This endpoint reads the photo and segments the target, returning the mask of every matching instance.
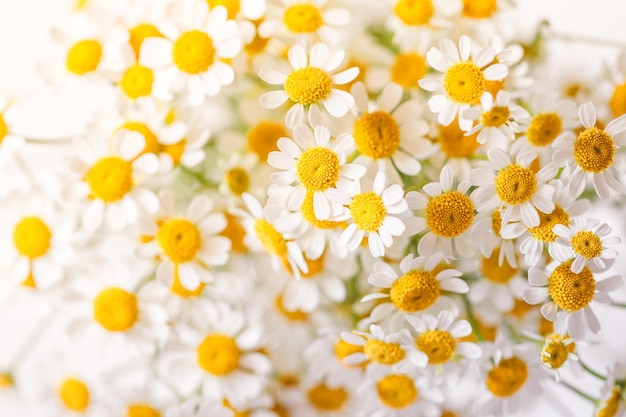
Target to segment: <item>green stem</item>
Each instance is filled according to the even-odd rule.
[[[192,170],[186,167],[181,165],[180,168],[181,172],[182,172],[187,175],[192,177],[199,182],[199,183],[208,188],[217,188],[218,184],[212,182],[208,180],[205,176],[198,172]]]
[[[626,308],[626,303],[612,303],[608,305],[618,307],[622,308]]]
[[[478,342],[482,342],[486,340],[485,339],[480,329],[479,328],[478,323],[474,315],[472,307],[470,302],[467,296],[463,295],[462,297],[466,312],[467,312],[468,320],[471,324],[473,333]]]
[[[562,381],[561,380],[561,385],[567,388],[571,391],[593,403],[597,403],[599,401],[598,400],[583,392],[582,391],[566,382]]]
[[[584,369],[589,373],[595,377],[603,381],[606,381],[607,378],[604,376],[595,371],[589,367],[579,359],[579,362],[583,368]]]

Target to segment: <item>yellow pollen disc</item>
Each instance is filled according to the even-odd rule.
[[[602,253],[602,244],[599,236],[591,231],[579,231],[572,237],[570,241],[575,252],[584,257],[588,260],[598,256]]]
[[[156,238],[157,242],[167,257],[176,264],[188,262],[194,259],[202,244],[202,238],[198,227],[188,220],[181,218],[172,218],[166,220],[160,224]]]
[[[164,145],[160,146],[161,151],[167,154],[172,158],[174,165],[178,165],[183,154],[185,149],[186,144],[186,140],[183,139],[178,142],[174,144]]]
[[[299,310],[290,311],[285,309],[283,301],[283,298],[280,294],[275,301],[276,306],[280,313],[284,315],[287,319],[291,321],[298,322],[306,321],[308,318],[308,314]]]
[[[413,380],[409,377],[403,374],[390,374],[382,378],[377,384],[377,393],[382,403],[391,408],[400,409],[404,408],[412,404],[418,397],[418,391],[414,384]]]
[[[291,32],[298,33],[309,33],[317,31],[323,24],[323,18],[321,12],[317,7],[311,4],[296,4],[287,8],[285,11],[283,20],[286,26]]]
[[[206,286],[207,285],[201,282],[195,290],[189,290],[183,286],[180,280],[179,275],[178,268],[174,268],[174,278],[171,285],[170,290],[172,293],[184,298],[197,297],[201,295],[203,291]]]
[[[4,117],[2,113],[0,113],[0,143],[1,143],[8,133],[8,127],[6,124]]]
[[[230,337],[224,334],[216,333],[207,336],[197,348],[197,362],[202,369],[211,374],[217,376],[224,376],[234,371],[238,366],[241,353],[235,341]]]
[[[404,53],[396,56],[395,60],[391,67],[391,80],[395,83],[405,88],[409,88],[416,87],[418,81],[423,78],[427,70],[426,60],[423,56],[415,53]]]
[[[497,128],[503,125],[508,121],[510,114],[509,108],[501,106],[494,106],[491,110],[483,113],[482,114],[480,119],[483,126],[488,127],[493,127]]]
[[[482,260],[481,272],[486,279],[494,283],[501,284],[507,284],[513,277],[517,275],[519,268],[514,268],[510,265],[505,257],[503,260],[502,265],[499,265],[499,260],[500,248],[496,248],[489,258],[483,257]]]
[[[592,272],[586,265],[579,274],[572,273],[571,269],[572,259],[558,266],[552,273],[549,278],[549,293],[552,299],[559,308],[566,311],[574,312],[586,307],[593,299],[596,288],[596,284],[594,276]]]
[[[132,121],[126,123],[122,125],[119,129],[124,129],[141,134],[145,141],[145,145],[142,153],[158,153],[160,149],[160,145],[155,134],[153,132],[145,123]]]
[[[314,208],[313,204],[314,192],[307,191],[303,202],[301,206],[301,213],[304,219],[316,228],[326,230],[338,228],[345,228],[347,222],[336,222],[328,220],[318,220],[314,213]]]
[[[607,169],[613,165],[614,158],[616,150],[615,145],[611,136],[603,130],[596,127],[591,127],[580,133],[574,144],[574,158],[577,164],[586,172],[599,173]]]
[[[242,224],[241,219],[238,217],[225,212],[224,215],[226,219],[227,223],[225,229],[218,235],[229,238],[231,241],[231,250],[234,252],[244,253],[248,251],[248,249],[245,244],[244,240],[246,233],[245,229]]]
[[[492,368],[487,375],[486,384],[488,388],[495,397],[509,397],[516,393],[524,384],[528,377],[528,368],[526,363],[522,360],[516,357],[511,357],[500,361],[499,365]]]
[[[538,211],[540,222],[538,226],[529,229],[529,232],[538,240],[545,242],[555,242],[557,235],[552,231],[555,225],[559,224],[567,226],[569,222],[569,214],[560,206],[556,204],[553,213],[548,214]]]
[[[462,12],[464,16],[472,18],[481,19],[490,17],[497,9],[497,0],[463,0],[463,8]]]
[[[95,70],[100,62],[102,54],[102,45],[96,40],[88,39],[86,40],[82,40],[74,44],[69,50],[66,61],[66,66],[69,72],[78,75],[83,75]]]
[[[196,74],[204,72],[213,64],[216,51],[213,45],[212,39],[204,32],[197,30],[191,30],[181,34],[174,43],[173,48],[173,60],[175,65],[182,71],[191,74]]]
[[[279,138],[287,136],[287,132],[284,126],[280,123],[269,121],[262,121],[248,131],[247,140],[248,148],[257,155],[261,161],[267,161],[267,157],[270,152],[279,150],[276,144]]]
[[[228,186],[230,190],[234,195],[239,196],[248,190],[250,183],[250,179],[247,172],[243,169],[239,167],[233,167],[227,171],[224,175],[224,181]]]
[[[609,104],[614,116],[614,117],[618,117],[626,113],[626,83],[616,86],[614,90]]]
[[[308,258],[309,257],[303,256],[308,268],[308,272],[301,274],[302,278],[314,278],[321,273],[324,268],[325,264],[325,253],[321,253],[323,254],[318,258],[313,260]],[[291,268],[287,263],[287,269],[291,272]]]
[[[387,365],[391,365],[397,363],[405,358],[405,352],[398,343],[387,343],[381,340],[373,339],[368,339],[363,348],[364,353],[371,362]]]
[[[263,247],[271,254],[277,255],[284,258],[287,254],[287,242],[281,233],[277,231],[271,223],[264,219],[257,219],[254,226],[254,230]]]
[[[313,387],[307,391],[307,395],[310,402],[313,405],[318,409],[323,412],[337,411],[340,410],[348,399],[348,393],[342,388],[330,388],[323,383]]]
[[[376,112],[363,114],[354,124],[353,134],[358,151],[362,154],[374,159],[387,158],[393,155],[398,148],[400,143],[400,130],[394,118],[386,112],[380,111],[374,111]]]
[[[455,353],[456,345],[456,341],[449,332],[436,329],[434,330],[429,330],[421,334],[417,339],[416,344],[417,348],[425,353],[429,359],[428,363],[432,365],[438,365],[449,361]]]
[[[228,19],[234,19],[240,11],[240,0],[207,0],[208,5],[212,9],[218,6],[222,6],[226,7]]]
[[[126,413],[126,417],[160,417],[161,413],[154,408],[146,404],[134,404],[129,406]]]
[[[20,255],[33,259],[45,255],[48,251],[51,245],[52,234],[48,226],[41,218],[33,216],[29,216],[21,219],[16,225],[13,232],[13,242],[15,247]]]
[[[273,412],[278,416],[276,417],[291,417],[291,416],[287,408],[282,405],[278,403],[275,403],[271,410]]]
[[[439,126],[439,134],[437,138],[442,150],[448,157],[455,158],[466,158],[472,156],[476,151],[480,145],[477,141],[478,132],[468,136],[466,136],[464,131],[460,129],[457,118],[454,122],[447,126]]]
[[[485,81],[483,73],[479,67],[472,62],[463,62],[452,65],[446,72],[444,76],[444,88],[448,96],[452,101],[463,104],[479,104],[481,96],[485,90]]]
[[[25,287],[34,289],[37,288],[37,285],[34,279],[34,277],[32,271],[32,267],[26,278],[21,283],[22,286]]]
[[[457,414],[453,412],[448,410],[443,410],[440,417],[457,417]]]
[[[75,378],[66,378],[60,385],[58,391],[59,398],[64,406],[69,410],[77,412],[82,412],[86,410],[89,405],[90,395],[88,388],[85,383]]]
[[[14,386],[14,381],[12,375],[9,373],[0,373],[0,389],[5,389],[10,388]]]
[[[141,23],[129,30],[129,42],[134,52],[136,59],[138,59],[141,47],[144,40],[149,37],[164,37],[160,32],[154,25],[146,23]]]
[[[120,83],[120,87],[126,96],[132,99],[136,99],[142,97],[149,96],[152,91],[152,85],[154,78],[153,71],[149,68],[137,64],[128,68],[123,75]]]
[[[427,24],[434,13],[434,7],[431,0],[399,0],[394,7],[394,12],[399,19],[406,25],[422,25]]]
[[[263,53],[265,51],[270,39],[271,38],[265,38],[260,36],[257,30],[253,39],[248,43],[244,46],[244,50],[247,54],[251,55],[255,55]],[[263,19],[253,20],[252,22],[255,26],[256,29],[258,29],[258,26],[265,20]]]
[[[93,302],[93,308],[94,320],[107,330],[114,332],[124,331],[130,329],[136,322],[139,314],[137,297],[135,295],[117,287],[109,287],[101,291],[96,297]]]
[[[525,168],[518,164],[514,163],[499,171],[495,181],[496,191],[500,200],[510,205],[515,205],[523,203],[530,200],[536,192],[537,186],[537,181],[535,173],[531,169]]]
[[[485,90],[490,93],[493,97],[496,97],[498,92],[504,89],[505,80],[485,80]],[[496,59],[491,63],[498,62],[499,62],[496,57]]]
[[[436,278],[432,273],[424,271],[410,271],[397,279],[392,285],[389,293],[391,302],[401,311],[409,313],[423,310],[433,305],[440,295],[440,285]]]
[[[426,221],[429,228],[437,235],[445,237],[455,237],[460,235],[466,231],[472,224],[474,217],[474,205],[468,196],[457,191],[452,192],[445,192],[429,200],[426,209]]]
[[[537,309],[536,306],[528,305],[524,300],[514,299],[514,305],[512,309],[509,313],[513,316],[520,319],[526,316],[529,312]]]
[[[568,358],[569,351],[568,346],[563,343],[565,338],[558,334],[554,334],[546,338],[545,343],[542,349],[541,357],[541,361],[547,365],[550,369],[558,369],[565,363]]]
[[[300,379],[298,375],[292,374],[280,374],[277,378],[279,384],[285,387],[295,387],[300,383]]]
[[[363,352],[363,346],[353,345],[344,341],[343,339],[339,339],[335,345],[334,352],[340,363],[345,366],[349,366],[351,365],[346,365],[343,361],[344,358],[354,353]]]
[[[332,85],[332,81],[328,73],[318,68],[309,66],[303,68],[297,69],[291,72],[287,77],[285,84],[285,90],[291,101],[305,105],[311,104],[326,99],[330,94]]]
[[[111,156],[102,158],[95,162],[86,174],[85,179],[90,188],[92,197],[102,200],[106,203],[112,203],[120,200],[133,188],[132,167],[131,163],[116,156]]]
[[[533,146],[541,147],[550,145],[561,132],[562,130],[562,118],[556,113],[541,113],[534,116],[531,121],[526,133],[529,141]]]
[[[550,334],[553,333],[554,329],[554,323],[551,321],[547,320],[544,316],[540,314],[538,326],[538,332],[541,336],[545,336]]]
[[[341,168],[339,159],[336,153],[329,149],[324,147],[312,147],[304,151],[298,159],[296,167],[299,180],[308,191],[324,191],[334,186],[339,177]]]
[[[497,237],[501,237],[500,233],[502,224],[502,220],[500,210],[497,209],[493,211],[492,216],[492,229],[494,233]]]
[[[387,214],[387,211],[382,200],[382,198],[372,191],[357,194],[353,199],[349,207],[353,221],[359,229],[369,232],[376,232],[382,224]]]
[[[619,411],[622,391],[619,387],[614,387],[611,396],[606,402],[602,408],[597,411],[596,417],[617,417]]]

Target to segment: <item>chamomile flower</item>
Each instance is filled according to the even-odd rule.
[[[584,129],[577,137],[572,132],[566,132],[553,142],[554,149],[553,160],[558,167],[567,166],[570,174],[569,189],[572,196],[580,196],[590,179],[593,183],[595,192],[602,199],[608,198],[611,190],[623,194],[625,190],[615,173],[625,171],[624,158],[616,152],[623,144],[619,134],[626,131],[626,115],[622,115],[608,123],[604,129],[596,127],[596,109],[594,103],[588,102],[579,107],[579,116]]]
[[[578,356],[575,352],[576,346],[575,342],[567,334],[553,333],[545,337],[544,343],[541,350],[541,362],[554,373],[555,380],[560,383],[561,377],[561,368],[567,368],[573,362],[579,361]]]
[[[471,233],[480,238],[480,251],[483,257],[490,258],[495,250],[498,250],[498,265],[502,265],[505,259],[508,264],[513,267],[517,267],[518,263],[517,257],[516,240],[505,238],[501,235],[502,225],[501,211],[497,208],[490,212],[486,211],[478,213],[473,228],[472,226]]]
[[[600,324],[592,308],[592,302],[609,303],[610,299],[609,293],[616,290],[622,286],[623,281],[621,276],[611,276],[601,281],[597,281],[594,273],[586,264],[579,273],[572,272],[573,259],[563,262],[555,262],[549,265],[546,272],[536,267],[531,267],[528,272],[528,280],[532,287],[524,291],[524,300],[530,304],[540,304],[549,298],[548,302],[542,305],[541,313],[547,320],[559,323],[575,341],[583,340],[588,331],[596,334],[600,329]]]
[[[346,162],[347,156],[353,145],[353,138],[347,134],[340,135],[335,140],[331,140],[330,132],[325,126],[317,125],[312,133],[306,125],[302,124],[293,129],[294,141],[287,138],[280,138],[277,143],[280,151],[271,152],[268,157],[268,164],[284,171],[271,174],[271,178],[275,185],[288,186],[297,181],[297,186],[291,190],[290,194],[287,198],[290,208],[298,207],[304,202],[306,192],[313,193],[313,204],[315,217],[322,221],[341,215],[345,210],[344,206],[350,204],[350,196],[356,188],[355,182],[366,173],[363,166]]]
[[[436,167],[442,167],[447,164],[452,166],[454,175],[457,180],[461,182],[468,182],[470,170],[476,167],[479,159],[483,154],[483,148],[477,141],[478,131],[471,135],[469,135],[458,126],[458,120],[447,126],[437,125],[438,131],[434,136],[436,139],[435,144],[436,148],[434,153],[430,159]]]
[[[356,396],[356,384],[358,380],[346,381],[339,383],[335,381],[327,380],[316,380],[312,378],[307,378],[297,389],[291,390],[286,390],[280,397],[280,402],[287,408],[299,416],[306,417],[337,417],[345,415],[356,415],[361,408]]]
[[[626,365],[622,362],[617,362],[608,372],[606,379],[601,388],[601,399],[597,405],[597,412],[596,416],[601,417],[617,417],[623,414],[623,412],[626,408],[626,404],[624,383],[626,382]]]
[[[418,81],[420,87],[428,91],[440,93],[431,97],[428,102],[430,110],[438,115],[438,122],[445,126],[449,125],[459,115],[459,124],[462,130],[469,130],[472,126],[471,120],[463,119],[461,110],[478,103],[486,90],[487,81],[501,81],[508,75],[508,67],[502,63],[493,63],[497,53],[492,47],[485,47],[476,53],[471,55],[471,42],[469,37],[464,35],[460,38],[458,47],[449,39],[441,40],[439,49],[432,47],[427,54],[428,64],[436,70],[444,73],[442,77],[436,79],[427,77]]]
[[[201,105],[206,96],[216,96],[223,86],[230,85],[234,80],[234,69],[223,60],[236,56],[241,48],[241,42],[237,37],[237,23],[233,20],[228,20],[227,9],[222,6],[217,6],[209,10],[207,1],[193,3],[194,10],[187,10],[183,15],[186,21],[182,27],[171,26],[158,28],[165,37],[148,37],[143,42],[139,58],[139,63],[155,71],[153,87],[155,96],[164,99],[171,98],[171,92],[186,92],[190,103],[194,105]]]
[[[285,89],[268,92],[262,95],[260,101],[262,107],[273,109],[279,107],[288,100],[293,104],[285,116],[285,124],[291,129],[304,122],[306,109],[308,106],[309,120],[321,120],[320,104],[324,107],[330,116],[337,118],[345,116],[354,103],[354,98],[347,92],[334,88],[335,85],[342,85],[348,83],[356,77],[359,70],[355,67],[333,74],[343,61],[345,53],[342,49],[330,54],[327,44],[317,43],[311,47],[309,54],[301,45],[293,45],[288,52],[289,61],[293,69],[290,73],[286,75],[276,70],[263,67],[259,73],[259,78],[272,85],[283,85]]]
[[[340,243],[346,245],[350,251],[354,251],[361,245],[363,238],[367,237],[369,249],[373,257],[384,256],[385,248],[392,245],[394,237],[402,236],[406,228],[405,224],[399,216],[407,212],[408,206],[403,194],[401,186],[395,183],[385,188],[386,178],[384,172],[377,172],[371,190],[362,192],[360,183],[357,183],[358,187],[357,192],[353,195],[348,208],[351,222],[340,236]]]
[[[213,203],[206,195],[198,195],[189,203],[184,216],[177,213],[174,193],[169,191],[164,191],[161,195],[161,205],[164,212],[153,222],[146,221],[141,224],[142,234],[147,242],[138,250],[141,255],[148,258],[159,256],[159,264],[156,271],[156,279],[167,286],[175,285],[177,279],[186,290],[194,291],[203,283],[208,283],[213,280],[213,276],[209,268],[222,265],[228,261],[231,244],[230,239],[218,235],[226,226],[226,221],[222,213],[212,213]]]
[[[178,403],[174,392],[169,388],[162,381],[154,380],[151,372],[144,368],[140,372],[125,371],[123,375],[118,375],[114,382],[114,386],[111,390],[113,394],[110,402],[107,407],[117,415],[124,415],[128,417],[159,417],[169,408]]]

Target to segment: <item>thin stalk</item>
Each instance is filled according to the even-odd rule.
[[[607,378],[604,376],[595,371],[589,367],[583,362],[579,359],[579,362],[582,367],[589,373],[595,377],[603,381],[606,381]]]
[[[567,388],[581,397],[593,403],[597,403],[599,401],[598,400],[583,392],[582,391],[566,382],[562,381],[561,380],[561,385]]]

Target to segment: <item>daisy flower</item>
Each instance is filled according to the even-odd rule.
[[[357,192],[353,195],[349,207],[349,217],[351,222],[341,235],[339,239],[341,244],[346,245],[350,251],[354,251],[361,245],[363,238],[367,237],[369,249],[373,257],[384,256],[386,247],[391,247],[394,237],[402,236],[406,228],[405,224],[398,215],[404,214],[408,208],[401,185],[393,184],[385,188],[386,178],[384,172],[377,172],[371,191],[361,192],[361,185],[357,182]]]
[[[617,417],[623,414],[623,412],[626,408],[626,392],[624,386],[626,382],[626,365],[622,362],[617,362],[609,371],[605,381],[602,385],[600,392],[601,398],[597,405],[597,412],[596,416]]]
[[[186,91],[190,104],[201,105],[206,96],[216,96],[223,86],[230,85],[234,80],[234,69],[223,60],[236,56],[241,48],[241,42],[237,37],[237,23],[233,20],[228,20],[227,9],[222,6],[217,6],[209,10],[207,1],[193,2],[192,10],[187,10],[178,17],[185,17],[187,21],[183,28],[172,26],[157,27],[165,37],[149,37],[144,40],[141,49],[139,59],[140,64],[155,70],[153,87],[155,96],[165,99],[171,98],[170,92]]]
[[[622,287],[623,281],[621,276],[612,276],[597,282],[595,275],[589,267],[585,265],[579,274],[572,272],[573,259],[563,262],[555,262],[549,265],[546,273],[537,267],[531,267],[528,272],[529,283],[533,288],[526,289],[523,295],[526,302],[533,305],[543,303],[549,296],[549,301],[541,306],[541,313],[546,319],[562,326],[575,341],[582,341],[589,329],[595,335],[600,329],[600,324],[592,308],[592,302],[611,303],[609,293]]]
[[[111,390],[114,395],[109,406],[110,411],[116,415],[124,415],[128,417],[140,417],[144,416],[159,417],[169,408],[178,403],[175,394],[166,384],[161,381],[154,379],[154,375],[149,369],[149,364],[148,367],[135,372],[124,370],[124,375],[116,375],[115,381],[111,381],[116,385]]]
[[[544,337],[537,335],[528,336],[539,343],[543,343],[541,350],[541,361],[554,375],[555,381],[560,382],[562,369],[570,367],[571,364],[579,360],[578,356],[575,352],[576,348],[575,342],[567,334],[560,331],[556,331]],[[576,372],[582,371],[582,367],[579,366]]]
[[[226,264],[231,246],[230,239],[218,235],[226,226],[226,221],[222,213],[212,213],[213,203],[211,199],[204,195],[198,195],[191,200],[183,216],[177,214],[174,192],[163,191],[160,199],[163,212],[154,222],[141,222],[141,234],[147,242],[140,247],[138,251],[141,256],[148,258],[159,257],[160,261],[156,271],[156,277],[160,282],[169,287],[178,279],[183,287],[190,291],[194,291],[203,283],[208,283],[214,280],[209,268]]]
[[[441,40],[439,49],[432,47],[427,54],[428,64],[436,70],[444,73],[442,77],[436,78],[424,78],[418,81],[421,88],[429,91],[441,93],[430,98],[428,102],[430,110],[438,116],[438,122],[445,126],[449,125],[458,114],[459,124],[462,130],[469,130],[472,125],[471,120],[463,119],[460,111],[472,105],[478,104],[486,89],[486,81],[502,81],[508,75],[508,67],[502,63],[493,63],[497,53],[490,47],[485,47],[476,53],[471,55],[471,42],[469,37],[464,35],[460,38],[458,47],[449,39]]]
[[[332,141],[329,131],[325,126],[317,125],[312,133],[310,128],[303,124],[297,126],[293,131],[294,140],[286,138],[280,138],[277,143],[279,151],[271,152],[268,156],[268,164],[278,169],[285,170],[271,174],[272,181],[279,186],[288,186],[297,181],[298,185],[292,189],[287,199],[290,208],[298,207],[304,202],[306,192],[313,193],[314,214],[318,220],[327,220],[332,216],[338,216],[344,213],[344,206],[350,204],[350,194],[354,193],[356,186],[355,182],[366,173],[364,167],[358,164],[346,163],[347,154],[353,147],[353,138],[347,134],[342,134]]]
[[[596,127],[596,109],[594,103],[588,102],[580,106],[579,111],[580,121],[585,129],[576,137],[572,132],[566,132],[553,142],[554,151],[553,160],[558,167],[568,166],[570,175],[569,189],[572,196],[579,196],[583,191],[589,180],[593,181],[594,190],[600,198],[605,199],[609,197],[611,189],[619,193],[624,193],[624,189],[615,173],[625,171],[624,158],[616,152],[623,144],[619,134],[626,131],[626,115],[622,115],[608,123],[604,129]]]
[[[622,52],[618,56],[616,64],[609,67],[608,72],[611,79],[611,85],[613,89],[609,103],[608,103],[614,117],[618,117],[626,113],[626,54]]]
[[[223,195],[228,196],[228,204],[234,204],[239,201],[242,194],[246,192],[251,194],[258,198],[265,196],[266,190],[270,183],[269,176],[271,171],[266,164],[261,163],[257,155],[253,153],[233,152],[228,151],[217,154],[209,153],[207,160],[216,161],[216,163],[212,163],[206,176],[218,184],[218,191]]]
[[[337,118],[345,116],[354,103],[354,98],[347,92],[334,88],[335,85],[342,85],[348,83],[356,77],[359,70],[355,67],[333,74],[342,62],[346,53],[342,49],[330,55],[327,44],[317,43],[312,46],[308,55],[303,46],[297,44],[288,49],[288,57],[293,70],[287,75],[272,69],[263,67],[259,72],[259,77],[264,81],[272,85],[284,85],[284,90],[273,91],[263,94],[260,98],[260,103],[262,107],[273,109],[279,107],[288,100],[293,103],[285,117],[285,122],[288,128],[292,129],[305,121],[305,110],[308,106],[309,120],[322,121],[320,106],[322,104],[330,116]]]
[[[461,182],[467,182],[469,177],[469,172],[477,166],[478,162],[483,156],[485,147],[481,147],[477,140],[478,132],[468,136],[458,125],[458,120],[456,120],[448,126],[436,125],[437,130],[433,135],[435,139],[435,152],[430,158],[434,166],[440,169],[447,164],[451,165],[456,179]]]
[[[476,219],[472,227],[471,232],[474,236],[480,238],[480,251],[482,256],[486,258],[490,258],[496,249],[498,252],[498,265],[502,265],[505,260],[510,266],[515,268],[518,264],[516,242],[514,239],[505,238],[501,235],[502,225],[501,211],[495,208],[492,212],[486,211],[480,212],[476,215]],[[519,220],[514,218],[512,220]]]
[[[303,417],[336,417],[346,415],[357,415],[361,409],[361,405],[358,400],[356,394],[358,379],[339,383],[329,380],[316,380],[309,377],[298,386],[297,389],[286,390],[279,395],[280,399],[280,404],[284,406],[293,413]]]

